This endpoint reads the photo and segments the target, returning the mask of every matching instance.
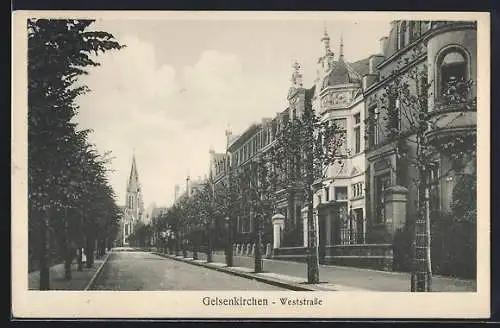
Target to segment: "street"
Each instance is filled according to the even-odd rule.
[[[204,268],[168,259],[151,253],[139,251],[123,251],[111,253],[101,273],[93,285],[92,290],[136,291],[141,290],[149,291],[172,290],[284,290],[278,287]]]

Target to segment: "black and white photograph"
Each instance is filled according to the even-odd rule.
[[[108,316],[265,316],[348,317],[370,315],[389,316],[448,315],[453,317],[483,315],[489,312],[489,93],[489,15],[484,13],[312,12],[227,12],[85,13],[17,12],[14,25],[14,60],[13,145],[13,208],[13,294],[22,315],[44,316],[44,307],[29,298],[46,301],[52,315],[69,316],[71,305],[84,317]],[[421,307],[409,308],[412,301],[426,303]]]

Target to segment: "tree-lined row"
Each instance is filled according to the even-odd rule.
[[[256,247],[255,268],[257,272],[262,270],[261,254],[263,242],[263,233],[272,231],[271,217],[276,211],[276,191],[292,187],[302,189],[306,197],[306,203],[308,207],[310,254],[308,265],[309,283],[319,282],[319,267],[316,240],[313,236],[317,233],[313,218],[313,184],[325,178],[326,168],[336,163],[341,163],[346,155],[342,151],[346,135],[342,128],[330,122],[324,122],[313,110],[309,92],[305,107],[301,116],[291,118],[280,124],[274,143],[266,152],[259,153],[248,162],[238,167],[230,163],[224,179],[215,183],[209,179],[202,190],[189,197],[182,198],[162,215],[153,220],[153,228],[163,245],[179,254],[181,250],[193,249],[195,257],[202,248],[206,253],[210,262],[214,243],[223,246],[226,250],[228,265],[232,262],[232,236],[235,231],[236,218],[250,215],[255,225],[252,238],[255,244],[262,247]]]
[[[55,262],[65,260],[66,278],[71,279],[71,264],[78,250],[85,249],[88,267],[93,265],[95,251],[101,255],[106,247],[110,247],[117,233],[120,210],[116,203],[114,194],[107,177],[110,154],[99,154],[95,147],[88,139],[91,130],[81,130],[74,121],[78,113],[77,97],[90,91],[78,81],[78,77],[87,73],[86,67],[100,65],[90,56],[122,47],[111,34],[99,31],[87,31],[93,20],[29,19],[28,24],[28,154],[29,246],[30,270],[40,269],[40,290],[50,289],[49,266]]]

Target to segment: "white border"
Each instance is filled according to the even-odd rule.
[[[53,11],[17,11],[13,16],[12,157],[12,299],[13,317],[65,318],[161,318],[218,317],[233,318],[244,317],[267,318],[273,317],[304,318],[488,318],[490,309],[490,237],[490,167],[490,81],[490,13],[433,12],[236,12],[185,12]],[[301,20],[352,20],[354,16],[358,20],[396,19],[443,20],[477,20],[478,82],[478,181],[478,262],[477,293],[413,293],[311,292],[198,292],[191,291],[173,292],[87,292],[27,291],[27,130],[26,126],[27,110],[27,52],[26,21],[27,17],[59,18],[158,19],[274,20],[278,19]],[[282,296],[315,296],[323,299],[323,306],[313,307],[294,307],[272,306],[262,308],[256,307],[207,307],[200,302],[203,296],[229,297],[234,295],[264,297],[278,301]]]

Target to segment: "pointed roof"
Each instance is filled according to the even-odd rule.
[[[140,186],[139,181],[137,168],[135,154],[134,154],[132,159],[132,163],[131,170],[128,183],[128,190],[131,191],[136,191],[140,190]]]
[[[353,69],[349,64],[344,61],[342,57],[336,62],[332,71],[327,75],[323,81],[323,86],[322,84],[323,89],[332,86],[339,84],[356,83],[360,82],[361,78],[360,74]]]

